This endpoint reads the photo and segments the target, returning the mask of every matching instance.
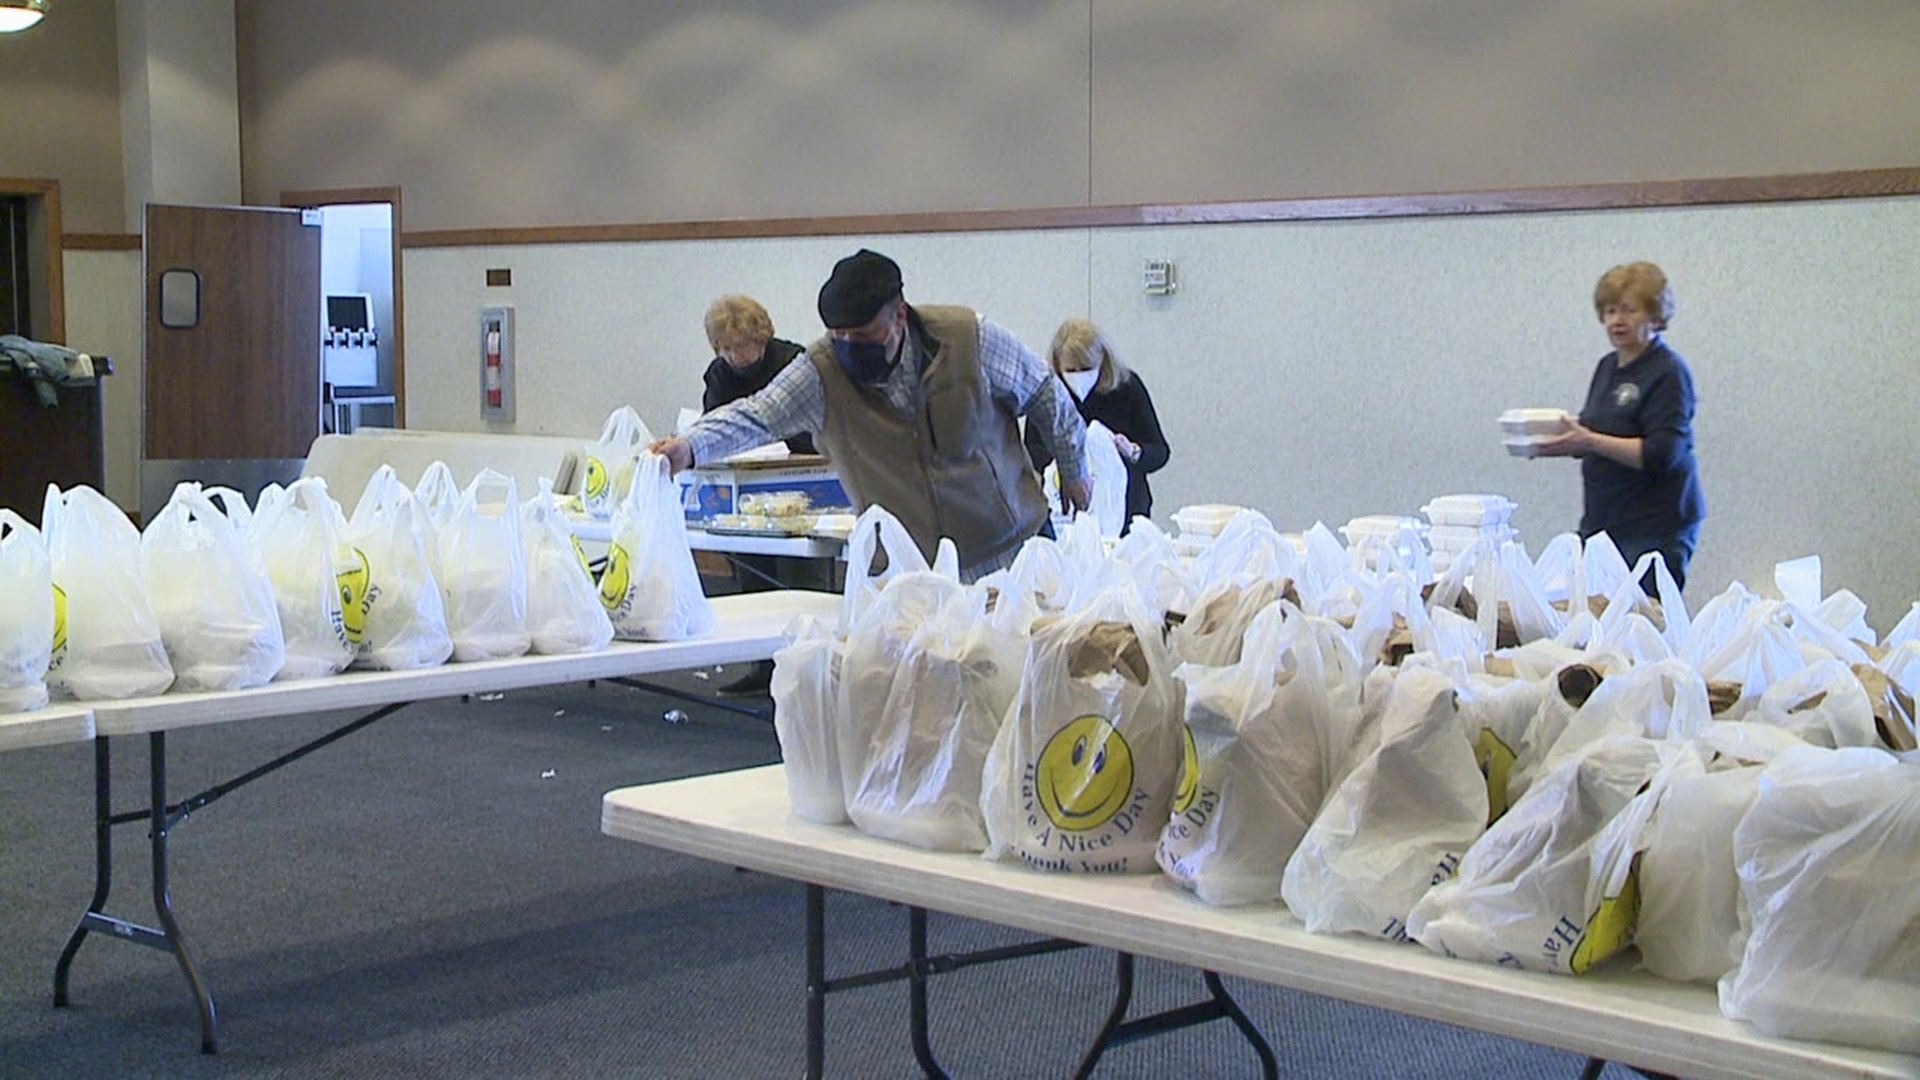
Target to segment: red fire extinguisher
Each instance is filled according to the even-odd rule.
[[[497,326],[491,326],[486,333],[483,360],[483,387],[487,407],[497,409],[503,406],[503,376],[501,346],[501,332]]]

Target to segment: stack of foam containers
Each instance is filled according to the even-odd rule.
[[[1197,504],[1183,507],[1172,516],[1179,531],[1174,538],[1176,553],[1187,556],[1196,555],[1205,550],[1234,517],[1247,508],[1230,504]]]
[[[1454,559],[1483,538],[1491,538],[1497,545],[1517,536],[1509,521],[1516,505],[1504,496],[1483,494],[1459,494],[1436,497],[1421,509],[1432,526],[1426,531],[1435,573],[1444,573]]]
[[[1383,544],[1392,544],[1409,532],[1418,537],[1424,537],[1429,527],[1418,518],[1396,515],[1378,514],[1357,516],[1338,528],[1350,549],[1367,547],[1376,552]],[[1378,560],[1370,554],[1367,560],[1368,569],[1378,569]]]
[[[1503,444],[1510,455],[1526,458],[1537,457],[1541,445],[1559,438],[1568,431],[1572,417],[1566,410],[1558,408],[1517,408],[1505,411],[1498,419],[1504,435]]]

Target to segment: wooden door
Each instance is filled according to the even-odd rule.
[[[319,224],[306,225],[298,209],[148,205],[145,220],[145,455],[148,461],[302,460],[321,429],[320,281],[321,239]],[[188,290],[194,292],[192,311],[183,296]]]

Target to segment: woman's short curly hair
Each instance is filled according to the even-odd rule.
[[[738,342],[767,342],[773,337],[774,331],[770,316],[764,307],[756,301],[743,295],[730,294],[719,297],[711,303],[705,315],[705,331],[710,344],[717,352],[726,344]]]
[[[1606,306],[1624,299],[1633,301],[1649,314],[1663,331],[1677,314],[1674,293],[1666,276],[1659,266],[1651,262],[1640,261],[1613,267],[1600,277],[1594,293],[1594,304],[1597,315],[1603,319]]]

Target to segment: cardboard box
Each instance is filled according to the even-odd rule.
[[[684,470],[677,479],[682,486],[682,503],[688,521],[706,521],[719,514],[735,513],[741,495],[780,492],[802,492],[815,512],[851,507],[851,501],[835,472],[821,455],[794,455],[786,458],[766,461],[739,462]]]

